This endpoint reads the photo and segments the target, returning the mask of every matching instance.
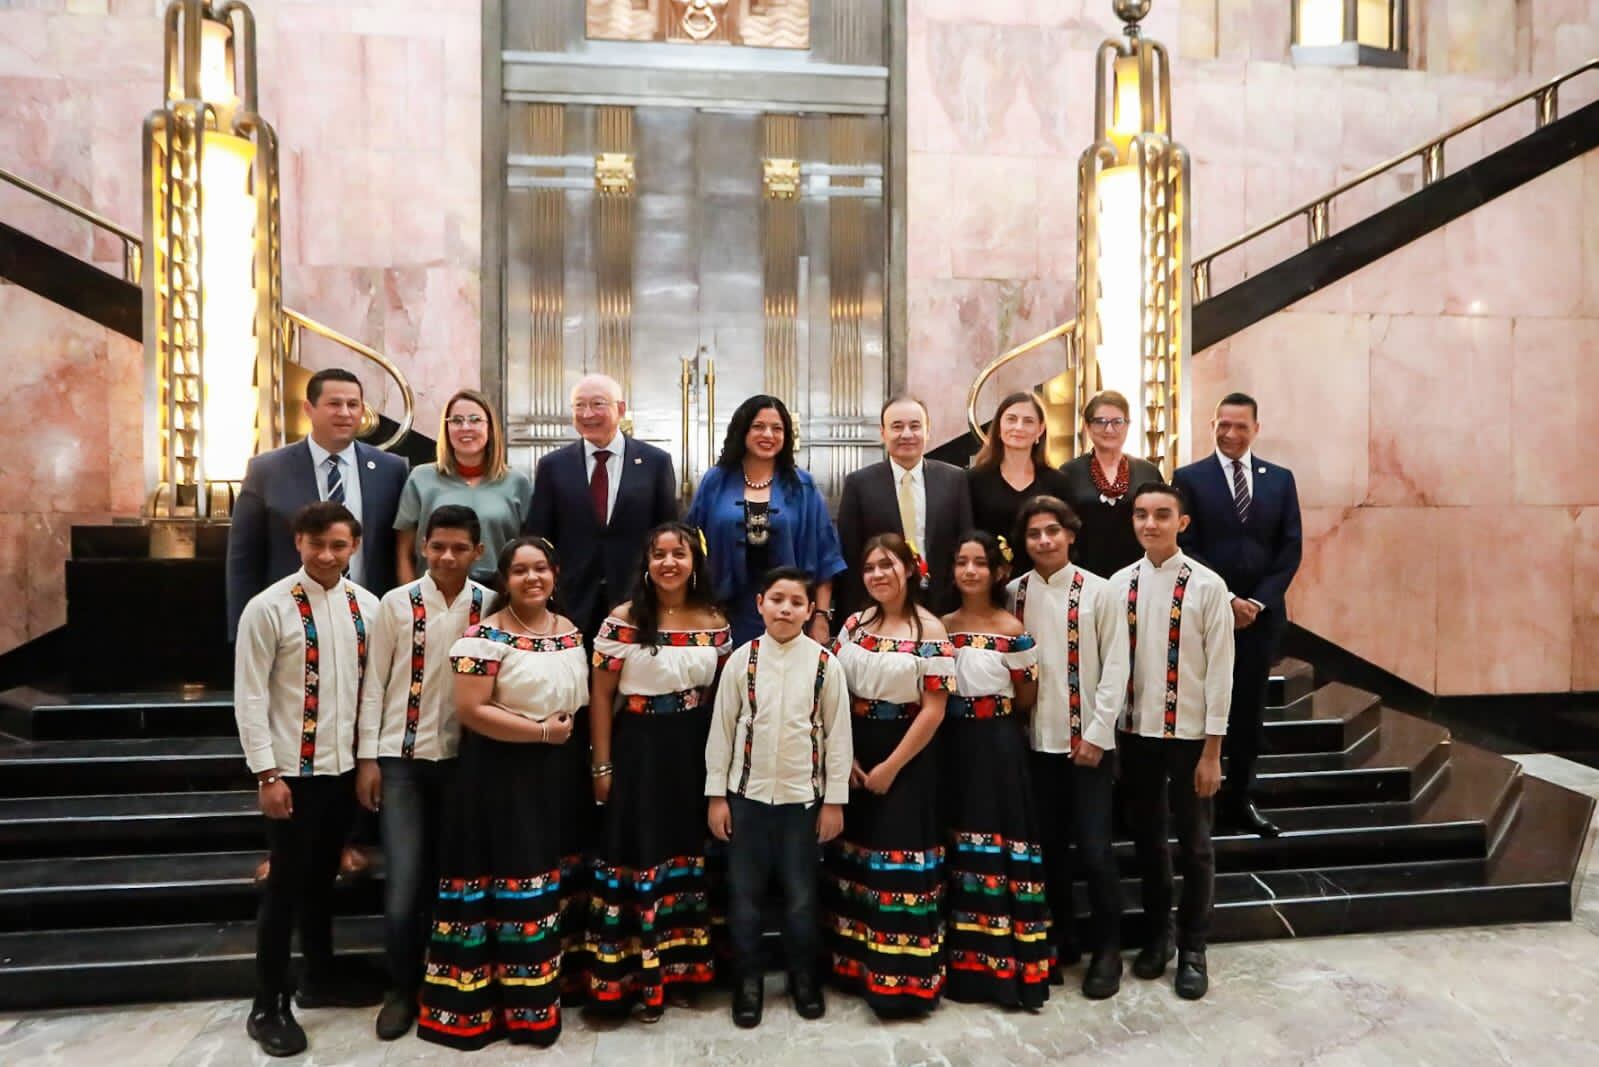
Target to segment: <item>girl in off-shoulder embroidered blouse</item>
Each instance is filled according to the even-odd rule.
[[[942,720],[955,669],[954,655],[941,622],[918,603],[920,562],[901,536],[889,533],[867,540],[862,557],[863,582],[873,604],[845,622],[834,647],[850,688],[855,762],[843,834],[826,850],[824,896],[834,977],[844,986],[861,993],[879,1017],[902,1017],[926,1013],[936,1006],[943,988],[942,835],[938,820],[936,754],[927,750]]]
[[[1034,639],[1004,606],[1011,564],[1009,544],[983,531],[969,531],[958,545],[951,570],[962,607],[944,618],[956,656],[957,695],[948,699],[946,720],[939,739],[942,796],[949,848],[946,869],[950,998],[961,1001],[987,1001],[1036,1011],[1047,999],[1051,956],[1041,840],[1030,790],[1026,717],[1037,695],[1038,657]]]
[[[586,987],[593,1002],[632,1008],[641,1021],[654,1022],[662,1016],[668,988],[691,989],[707,986],[714,977],[710,911],[706,884],[705,753],[714,685],[722,662],[732,648],[729,623],[714,603],[699,532],[679,523],[667,523],[650,533],[631,600],[617,607],[603,623],[594,642],[591,708],[594,798],[605,807],[594,867],[594,890],[587,929],[592,968]]]
[[[521,538],[505,546],[498,567],[503,590],[484,622],[467,630],[451,649],[457,714],[462,728],[456,784],[446,817],[440,860],[441,876],[421,996],[418,1037],[460,1049],[475,1049],[507,1036],[512,1042],[549,1046],[559,1037],[563,936],[568,924],[577,849],[570,739],[576,712],[588,701],[587,657],[577,628],[549,607],[559,568],[552,545],[542,539]]]

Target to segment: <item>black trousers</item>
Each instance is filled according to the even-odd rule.
[[[1241,797],[1247,793],[1253,782],[1255,765],[1263,744],[1262,716],[1267,694],[1270,670],[1276,658],[1286,624],[1275,612],[1263,612],[1252,626],[1234,631],[1235,647],[1233,691],[1224,750],[1227,760],[1227,771],[1224,787],[1230,795]]]
[[[777,873],[783,896],[783,943],[789,972],[814,972],[819,946],[818,878],[821,854],[817,834],[821,803],[770,805],[730,793],[727,798],[732,818],[732,835],[727,847],[729,935],[732,943],[735,978],[761,975],[761,906],[773,873]]]
[[[1098,767],[1088,768],[1074,765],[1069,754],[1031,752],[1029,768],[1043,851],[1046,901],[1052,918],[1051,939],[1059,956],[1073,956],[1078,949],[1072,893],[1074,879],[1080,871],[1087,885],[1091,911],[1090,952],[1117,951],[1120,945],[1121,898],[1118,872],[1112,851],[1113,788],[1116,752],[1107,750]],[[1076,863],[1070,847],[1076,843]]]
[[[270,855],[270,872],[261,895],[257,932],[257,998],[263,999],[292,991],[289,966],[292,933],[297,924],[306,973],[313,981],[328,978],[332,965],[332,898],[342,849],[351,826],[355,807],[354,773],[283,778],[292,792],[293,812],[289,820],[265,819]]]
[[[380,760],[382,776],[382,802],[379,814],[385,858],[385,945],[393,992],[412,998],[420,986],[425,953],[438,886],[438,856],[446,799],[454,780],[457,759],[429,760],[385,757]]]
[[[1117,734],[1122,760],[1122,786],[1140,873],[1143,911],[1150,925],[1149,940],[1157,939],[1170,919],[1173,893],[1173,866],[1169,841],[1172,821],[1175,817],[1179,864],[1184,881],[1177,917],[1177,945],[1180,950],[1205,950],[1214,900],[1215,864],[1212,842],[1213,799],[1198,797],[1194,785],[1195,770],[1203,753],[1204,741],[1144,737],[1123,732]]]

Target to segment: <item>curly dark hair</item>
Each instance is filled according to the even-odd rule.
[[[685,591],[685,604],[697,607],[716,606],[706,553],[702,550],[700,530],[675,520],[659,525],[650,531],[643,547],[639,568],[630,597],[632,626],[637,630],[640,645],[648,647],[652,655],[658,652],[657,639],[660,632],[659,618],[660,610],[658,592],[653,581],[649,579],[650,554],[661,537],[672,534],[691,549],[691,576]]]
[[[502,548],[497,561],[498,592],[490,607],[488,614],[493,614],[505,609],[510,604],[511,598],[508,587],[511,566],[518,551],[525,547],[533,547],[543,553],[556,577],[558,588],[560,568],[559,559],[554,546],[549,540],[539,536],[526,536],[513,539]],[[560,614],[555,593],[553,591],[548,602],[548,610],[556,614]]]
[[[777,412],[785,430],[783,444],[775,458],[776,474],[790,484],[797,482],[794,429],[791,414],[780,398],[768,394],[758,394],[748,398],[737,407],[730,418],[725,439],[716,465],[730,471],[740,470],[748,450],[747,436],[760,411],[771,409]]]

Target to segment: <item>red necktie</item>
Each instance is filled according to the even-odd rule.
[[[595,463],[589,486],[591,500],[596,520],[603,528],[607,522],[609,486],[608,461],[611,454],[608,450],[596,450],[593,455]]]

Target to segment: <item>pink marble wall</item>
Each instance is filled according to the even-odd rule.
[[[1291,605],[1299,621],[1384,667],[1439,694],[1599,689],[1599,480],[1585,454],[1587,396],[1598,395],[1599,160],[1571,164],[1195,358],[1189,380],[1194,448],[1205,447],[1208,409],[1227,388],[1246,388],[1263,402],[1261,452],[1295,468],[1305,507],[1307,554]],[[1073,314],[1076,158],[1092,137],[1092,51],[1114,27],[1109,4],[1085,0],[910,0],[909,193],[910,379],[966,378],[1054,312]],[[1556,0],[1412,3],[1416,70],[1325,70],[1288,64],[1288,5],[1278,0],[1183,0],[1156,4],[1144,28],[1175,53],[1174,132],[1193,155],[1194,243],[1202,253],[1511,95],[1599,52],[1599,1]],[[1217,262],[1212,285],[1219,290],[1303,248],[1303,226],[1291,226]],[[1530,108],[1502,116],[1449,148],[1456,166],[1529,132]],[[1338,203],[1335,228],[1420,187],[1413,165]],[[1036,382],[1060,368],[1059,348],[1020,363],[985,395]],[[962,423],[964,396],[932,393],[935,423]],[[1599,75],[1590,75],[1563,98],[1567,108],[1599,97]],[[1504,596],[1505,563],[1515,560],[1516,594]]]
[[[419,424],[433,432],[441,402],[458,387],[479,383],[481,37],[479,0],[257,0],[262,112],[279,132],[283,180],[284,278],[287,303],[390,355],[417,390]],[[64,622],[63,567],[71,524],[137,513],[141,502],[141,348],[15,287],[0,284],[0,359],[9,374],[0,398],[0,426],[31,429],[30,444],[0,456],[0,652]],[[139,171],[141,122],[161,101],[161,0],[32,0],[0,9],[0,164],[136,229],[141,216]],[[0,190],[0,218],[106,267],[120,270],[120,244],[6,187]],[[400,409],[387,380],[360,367],[373,403],[392,416]],[[317,341],[307,345],[307,363],[345,362],[340,349]]]

